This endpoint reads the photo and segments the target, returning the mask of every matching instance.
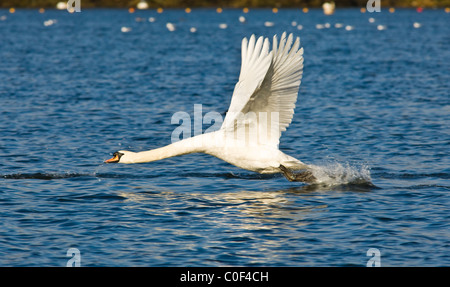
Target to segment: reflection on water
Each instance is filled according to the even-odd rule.
[[[182,250],[197,250],[201,245],[201,250],[208,250],[204,263],[216,265],[232,265],[244,262],[249,265],[280,261],[304,250],[295,242],[307,235],[302,232],[311,221],[312,213],[323,213],[327,211],[327,205],[321,199],[322,195],[309,193],[305,195],[291,190],[269,191],[252,191],[242,190],[223,192],[197,192],[183,193],[167,191],[154,192],[147,189],[147,191],[133,192],[120,192],[119,195],[127,199],[123,202],[132,213],[144,212],[146,217],[159,221],[149,232],[149,236],[154,233],[163,234],[171,241],[182,245]],[[299,237],[295,241],[291,241],[292,233],[296,233]],[[302,196],[307,197],[301,205],[298,198]],[[284,250],[284,254],[280,254],[279,250]]]
[[[228,192],[199,193],[195,192],[182,194],[167,190],[165,191],[158,187],[159,191],[119,192],[118,195],[126,199],[125,202],[129,204],[129,208],[137,208],[154,213],[154,204],[160,204],[164,211],[163,212],[169,214],[175,214],[192,213],[207,210],[213,213],[217,213],[226,214],[232,211],[241,214],[240,218],[242,221],[239,225],[241,229],[247,229],[252,230],[256,228],[267,228],[264,224],[277,222],[283,223],[295,221],[297,226],[305,224],[301,222],[305,215],[315,212],[325,212],[328,205],[320,203],[323,194],[313,192],[321,190],[316,187],[303,186],[284,190],[272,191],[251,191],[243,190]],[[303,206],[298,204],[298,200],[292,197],[307,196]],[[259,227],[254,223],[265,223]]]
[[[279,220],[283,221],[287,219],[298,221],[297,224],[299,223],[305,214],[317,211],[324,211],[327,205],[311,205],[306,202],[304,206],[298,204],[298,202],[294,203],[289,196],[285,196],[291,191],[250,191],[240,190],[242,191],[220,193],[212,196],[208,195],[209,199],[220,202],[225,202],[236,206],[236,207],[240,212],[261,222],[271,222]]]

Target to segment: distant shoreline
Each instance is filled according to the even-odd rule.
[[[227,9],[242,9],[247,6],[250,9],[255,9],[274,8],[283,9],[321,8],[322,3],[327,1],[299,1],[301,0],[293,1],[284,0],[262,1],[262,5],[258,5],[258,1],[247,1],[243,0],[221,1],[194,0],[188,1],[162,1],[155,0],[151,1],[147,1],[148,5],[148,10],[153,10],[158,8],[169,9],[184,9],[188,7],[195,9],[214,9],[218,8]],[[440,0],[416,1],[400,0],[398,1],[380,1],[382,9],[391,7],[398,8],[416,8],[420,7],[425,8],[443,8],[450,7],[450,0]],[[55,8],[58,2],[66,2],[68,1],[41,0],[33,0],[29,1],[17,0],[2,0],[0,4],[0,8],[39,8]],[[140,0],[117,0],[113,1],[107,0],[96,0],[94,3],[89,0],[81,0],[81,8],[112,8],[127,9],[132,7],[136,8]],[[361,0],[349,1],[335,1],[337,8],[365,8],[367,4],[367,0]],[[189,5],[183,3],[185,2],[191,3]]]
[[[55,7],[51,6],[2,6],[0,3],[0,10],[7,10],[12,8],[17,9],[25,9],[29,10],[36,9],[41,9],[43,8],[49,10],[60,10]],[[223,8],[223,11],[230,10],[242,10],[244,7],[212,7],[208,6],[194,7],[189,6],[193,10],[197,9],[200,10],[211,10],[219,8]],[[121,9],[125,10],[136,7],[125,7],[117,6],[113,7],[109,6],[82,6],[81,9]],[[134,11],[155,11],[160,8],[162,8],[165,10],[183,10],[187,8],[186,6],[182,6],[178,7],[151,7],[147,9],[137,9]],[[276,8],[280,10],[298,9],[300,10],[304,8],[313,9],[318,9],[322,10],[322,7],[305,7],[282,7]],[[418,9],[419,7],[407,6],[390,6],[381,9],[388,11],[389,8],[402,9]],[[420,7],[428,10],[433,10],[450,9],[445,6],[435,6],[431,7]],[[336,8],[336,10],[343,9],[357,9],[364,8],[366,7],[354,6],[342,6]],[[248,10],[257,10],[272,9],[272,7],[249,7]]]

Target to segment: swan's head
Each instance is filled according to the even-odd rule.
[[[127,159],[132,153],[133,152],[125,151],[118,151],[113,154],[113,158],[106,160],[105,163],[128,163],[128,159]]]

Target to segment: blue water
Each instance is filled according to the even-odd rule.
[[[194,10],[189,15],[179,9],[158,14],[154,11],[98,10],[82,9],[81,13],[47,10],[43,15],[34,10],[0,11],[0,266],[65,266],[70,257],[65,254],[69,248],[78,248],[82,266],[366,266],[368,248],[378,248],[382,266],[450,266],[450,93],[450,36],[449,15],[442,10],[398,10],[394,13],[361,13],[356,9],[340,9],[332,16],[325,16],[317,9],[305,14],[297,10],[251,10],[243,24],[238,21],[241,10]],[[301,37],[305,61],[304,75],[293,123],[282,136],[280,148],[287,153],[336,175],[366,179],[364,183],[350,181],[326,186],[312,186],[288,181],[280,175],[260,175],[240,169],[207,155],[193,154],[140,165],[108,165],[101,163],[117,150],[147,150],[168,144],[175,125],[171,124],[171,117],[177,110],[193,114],[194,104],[202,104],[204,114],[210,111],[226,112],[239,73],[241,39],[253,33],[270,37],[283,31],[292,32]],[[176,30],[169,33],[166,22],[174,23]],[[316,24],[327,24],[331,28],[317,29]],[[265,27],[265,21],[273,21],[274,27]],[[132,28],[127,34],[120,31],[122,27]],[[229,24],[227,29],[219,29],[221,23]],[[49,19],[55,20],[52,25],[43,25]],[[302,31],[291,24],[303,25]],[[413,22],[422,26],[414,29]]]

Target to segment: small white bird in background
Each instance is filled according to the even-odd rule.
[[[316,29],[323,29],[324,27],[324,25],[322,24],[316,24]]]
[[[143,0],[142,0],[136,5],[137,9],[144,10],[149,8],[149,6],[147,2]]]
[[[49,26],[53,25],[53,24],[57,23],[57,20],[53,19],[49,19],[49,20],[44,21],[44,26],[48,27]]]
[[[228,112],[219,130],[184,139],[160,148],[142,152],[118,151],[105,163],[143,163],[191,153],[204,153],[214,156],[238,167],[263,174],[282,173],[288,180],[312,183],[317,180],[311,171],[312,167],[295,158],[286,154],[279,150],[279,141],[281,134],[291,124],[303,72],[303,48],[300,48],[300,39],[283,33],[279,42],[277,36],[273,37],[272,51],[269,51],[269,39],[260,36],[257,40],[253,34],[248,41],[247,37],[242,40],[242,60],[239,80],[235,87]],[[303,170],[297,174],[293,171]]]
[[[169,22],[167,23],[166,24],[166,28],[171,32],[175,31],[175,29],[176,29],[174,24]]]
[[[325,2],[325,4],[324,2],[322,6],[323,10],[323,13],[326,15],[330,15],[334,14],[335,8],[335,3],[333,2]]]

